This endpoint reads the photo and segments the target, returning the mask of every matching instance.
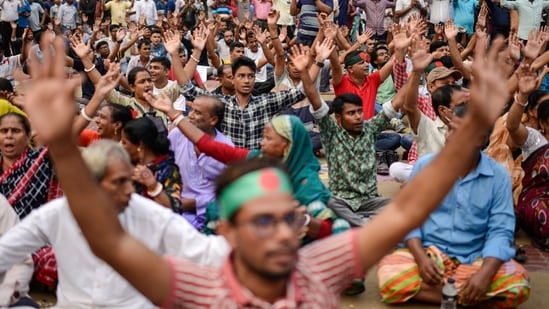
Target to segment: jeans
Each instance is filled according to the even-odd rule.
[[[375,145],[376,152],[391,150],[396,150],[401,144],[401,136],[397,133],[387,132],[383,132],[378,135]]]

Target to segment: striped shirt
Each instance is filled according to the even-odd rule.
[[[317,8],[314,0],[298,0],[297,3],[297,8],[300,9],[298,34],[297,35],[300,40],[313,42],[318,33],[320,26],[317,15],[322,12]],[[333,0],[322,0],[321,2],[333,9]]]
[[[167,308],[339,308],[340,296],[341,292],[351,284],[353,278],[362,278],[364,273],[358,250],[358,243],[357,232],[352,230],[317,242],[304,248],[299,251],[298,261],[290,277],[285,297],[272,304],[256,297],[246,288],[240,285],[235,275],[230,257],[221,268],[202,267],[182,259],[166,258],[170,265],[173,276],[170,295],[162,307]]]

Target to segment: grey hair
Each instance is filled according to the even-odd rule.
[[[102,180],[106,173],[108,163],[111,159],[116,158],[131,164],[129,155],[123,147],[117,142],[107,139],[102,139],[93,143],[82,151],[82,156],[87,167],[98,182]]]

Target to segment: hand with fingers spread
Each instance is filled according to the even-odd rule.
[[[329,57],[333,51],[334,51],[335,47],[333,40],[328,38],[325,38],[322,42],[322,43],[317,42],[315,45],[316,57],[316,61],[322,62],[323,61]]]
[[[274,9],[271,9],[268,14],[267,21],[268,25],[277,25],[277,23],[280,17],[280,12]]]
[[[324,30],[324,36],[333,40],[336,38],[338,30],[338,26],[332,23],[328,22],[329,23],[326,23]]]
[[[95,89],[94,95],[98,95],[104,98],[112,89],[117,86],[122,76],[120,70],[120,63],[113,63],[109,68],[108,72],[100,78],[98,83],[94,85]]]
[[[543,26],[541,29],[541,38],[545,44],[546,43],[549,41],[549,27],[547,26]]]
[[[407,35],[406,31],[399,31],[398,34],[394,35],[393,38],[394,48],[397,50],[405,50],[410,46],[412,39]]]
[[[435,35],[439,36],[439,37],[443,35],[444,31],[444,27],[440,24],[435,24],[434,31],[435,31]]]
[[[304,50],[303,46],[299,46],[295,45],[291,48],[292,53],[287,55],[291,59],[292,63],[299,72],[303,73],[307,71],[310,59],[308,53]]]
[[[74,103],[74,95],[76,88],[80,86],[81,82],[81,78],[76,78],[67,80],[65,68],[65,42],[63,38],[58,35],[53,42],[53,47],[48,39],[43,37],[40,43],[40,48],[43,54],[43,58],[40,62],[34,52],[30,54],[31,61],[29,62],[29,66],[32,79],[28,83],[24,99],[24,107],[25,111],[28,115],[34,129],[39,132],[41,140],[48,146],[55,145],[64,146],[73,141],[72,128],[76,111],[76,106]]]
[[[517,35],[517,33],[510,33],[508,39],[509,55],[514,62],[519,61],[520,59],[522,44]]]
[[[144,94],[146,101],[157,110],[158,110],[165,113],[168,117],[172,118],[178,114],[178,111],[174,109],[173,103],[169,97],[166,94],[161,92],[157,97],[156,95],[156,97],[149,93]]]
[[[194,30],[191,41],[193,48],[198,48],[196,49],[203,51],[207,40],[207,39],[209,32],[210,31],[204,28],[206,27],[200,27]]]
[[[181,45],[181,39],[179,34],[175,34],[173,31],[169,30],[164,32],[164,37],[165,39],[164,46],[170,55],[177,55],[179,51],[179,49]]]
[[[116,33],[116,40],[118,41],[122,41],[126,36],[126,29],[123,27],[121,27],[121,29],[120,27]]]
[[[413,53],[412,58],[412,63],[413,69],[414,71],[422,73],[429,65],[432,61],[433,59],[433,55],[428,53],[424,50],[422,49],[418,49]]]
[[[487,24],[486,22],[488,14],[488,9],[486,5],[485,4],[481,6],[477,20],[477,25],[479,25],[486,28]]]
[[[537,88],[536,81],[537,74],[528,64],[522,63],[517,71],[518,85],[518,91],[520,96],[527,99],[530,93],[534,91]]]
[[[538,57],[541,51],[544,42],[543,37],[540,31],[538,30],[531,30],[528,35],[528,41],[526,45],[523,49],[522,52],[525,59],[532,61]]]
[[[361,44],[366,44],[367,41],[372,37],[373,37],[373,33],[372,29],[368,28],[366,28],[365,32],[358,36],[357,41]]]
[[[278,37],[280,41],[280,42],[284,42],[286,40],[288,33],[287,26],[282,26],[280,30],[279,36]]]
[[[498,62],[498,54],[505,44],[503,38],[497,38],[493,41],[489,50],[487,51],[488,42],[486,38],[477,41],[475,52],[475,60],[472,67],[474,79],[471,89],[471,99],[469,105],[469,114],[473,115],[476,122],[480,124],[485,125],[487,130],[492,127],[493,124],[501,114],[508,99],[507,81],[502,71],[502,66]]]
[[[91,50],[90,45],[90,41],[86,42],[88,43],[83,43],[81,39],[75,36],[70,37],[71,45],[71,46],[73,50],[80,59],[84,59],[83,58],[88,56],[88,55]]]
[[[447,39],[448,40],[452,40],[456,38],[458,33],[457,27],[455,25],[452,19],[448,19],[445,23],[444,28],[444,32]]]
[[[260,28],[256,28],[258,29],[254,29],[255,36],[258,42],[261,44],[265,43],[265,42],[267,38],[267,30],[262,31]]]

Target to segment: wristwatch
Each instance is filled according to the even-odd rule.
[[[325,67],[324,66],[324,62],[316,61],[315,60],[314,64],[321,68]]]

